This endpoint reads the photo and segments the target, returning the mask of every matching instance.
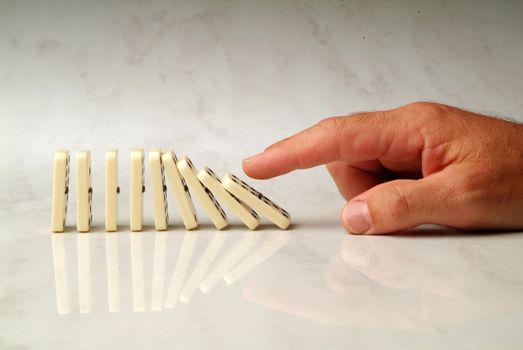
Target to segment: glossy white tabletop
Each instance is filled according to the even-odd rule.
[[[219,174],[230,171],[241,176],[241,159],[259,151],[271,143],[328,116],[396,106],[418,100],[431,100],[523,120],[523,2],[427,1],[414,5],[412,1],[309,1],[192,2],[148,1],[64,2],[54,0],[43,2],[0,1],[0,155],[2,163],[0,182],[0,349],[285,349],[292,348],[315,349],[465,349],[523,349],[523,233],[462,233],[439,227],[425,227],[396,236],[355,236],[346,234],[338,223],[343,201],[323,168],[292,173],[269,181],[247,181],[290,212],[295,224],[285,232],[266,222],[255,232],[246,231],[230,213],[232,228],[218,233],[197,204],[202,227],[197,231],[186,233],[169,192],[171,221],[168,232],[154,232],[150,191],[145,191],[145,231],[129,233],[129,158],[131,148],[173,148],[179,156],[189,155],[197,167],[209,166]],[[91,233],[76,234],[74,190],[69,199],[68,231],[63,234],[49,233],[53,151],[66,148],[73,152],[90,148],[93,157],[94,227]],[[103,191],[105,150],[118,147],[120,159],[120,231],[105,234]]]

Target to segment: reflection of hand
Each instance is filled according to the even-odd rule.
[[[449,284],[448,280],[452,274],[474,277],[476,274],[469,264],[463,261],[463,257],[453,251],[447,251],[449,245],[444,241],[440,244],[432,242],[429,249],[415,249],[408,244],[414,241],[406,241],[402,239],[387,239],[387,241],[377,241],[369,237],[359,237],[355,239],[348,235],[342,242],[339,249],[340,259],[333,259],[326,272],[327,276],[335,271],[340,271],[344,269],[350,269],[359,273],[387,288],[407,290],[418,290],[424,293],[445,297],[461,295],[461,284]],[[331,286],[334,280],[344,285],[343,279],[337,278],[331,278]],[[438,235],[438,231],[423,231],[429,235],[433,233]],[[425,243],[421,242],[415,243],[417,247]],[[445,260],[440,259],[445,253]],[[452,268],[452,273],[447,271]]]
[[[276,311],[326,325],[377,328],[408,329],[418,329],[426,326],[422,316],[420,292],[413,290],[408,290],[383,287],[365,275],[348,267],[338,252],[329,264],[325,273],[305,268],[300,264],[290,267],[291,271],[286,272],[284,267],[264,278],[252,279],[246,284],[243,293],[244,298],[255,303]]]
[[[345,236],[336,254],[328,264],[325,271],[304,266],[298,260],[294,265],[282,264],[278,270],[263,278],[253,279],[246,285],[244,292],[245,298],[258,304],[290,315],[331,325],[400,329],[423,329],[450,324],[458,324],[471,319],[495,318],[508,312],[518,313],[523,306],[521,302],[521,274],[518,264],[509,265],[499,264],[498,255],[508,256],[515,261],[520,254],[520,247],[516,244],[507,244],[508,236],[503,240],[494,240],[487,236],[473,237],[473,244],[463,244],[463,238],[455,238],[455,232],[441,231],[429,231],[426,238],[409,239],[405,237],[384,237],[378,240],[363,236]],[[429,235],[447,235],[454,235],[453,240],[437,240]]]
[[[389,291],[419,291],[420,311],[419,318],[431,323],[446,322],[460,322],[459,320],[489,316],[493,317],[508,311],[515,312],[521,310],[521,274],[518,264],[500,264],[499,255],[516,262],[520,254],[520,246],[509,243],[514,236],[506,236],[502,239],[492,239],[492,236],[477,236],[465,245],[463,239],[435,240],[434,235],[448,235],[455,236],[455,232],[444,230],[427,230],[428,238],[409,239],[405,237],[385,237],[378,240],[367,237],[346,236],[340,246],[340,259],[333,259],[326,272],[327,276],[332,275],[327,280],[339,290],[345,290],[350,294],[350,286],[338,271],[350,270],[356,271]]]
[[[257,178],[268,178],[296,170],[326,164],[342,195],[349,201],[343,212],[343,225],[352,233],[380,233],[393,232],[426,223],[442,224],[459,228],[512,228],[523,227],[523,133],[523,126],[509,122],[464,111],[448,106],[430,103],[415,103],[389,111],[364,113],[348,117],[329,118],[312,127],[269,147],[262,153],[244,161],[244,170],[250,176]]]

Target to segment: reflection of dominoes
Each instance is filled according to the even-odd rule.
[[[142,231],[143,199],[143,192],[145,191],[144,178],[144,151],[140,149],[132,151],[131,156],[131,166],[130,189],[130,225],[131,231]]]
[[[261,214],[265,216],[279,227],[285,229],[290,225],[291,221],[289,213],[270,200],[262,194],[254,189],[234,175],[230,174],[226,174],[222,181],[224,187],[231,193]]]
[[[186,232],[179,250],[167,249],[167,234],[159,232],[153,236],[139,232],[128,235],[124,241],[117,234],[109,233],[102,235],[80,234],[76,236],[76,255],[69,251],[64,235],[50,234],[54,272],[57,312],[62,315],[77,312],[84,314],[101,311],[105,307],[108,312],[126,312],[130,310],[135,312],[158,311],[164,309],[173,309],[179,301],[186,303],[197,296],[197,286],[207,295],[212,287],[222,279],[229,285],[243,278],[283,248],[292,239],[288,232],[277,232],[270,234],[266,232],[250,232],[232,236],[222,231],[210,236],[206,235],[200,236],[198,232]],[[167,261],[175,262],[174,269],[169,285],[165,283]],[[105,258],[107,283],[98,283],[103,274],[98,263]],[[221,253],[225,240],[233,239],[232,249]],[[129,288],[122,288],[122,279],[130,279]],[[208,246],[203,252],[196,248],[198,244]],[[152,261],[152,271],[143,264],[148,261]],[[106,296],[104,299],[100,289],[106,287]],[[154,250],[144,248],[149,246],[154,239]],[[122,249],[130,255],[124,257],[119,253]],[[71,281],[77,281],[77,288],[71,288]],[[150,293],[147,293],[147,284],[151,283]],[[99,249],[105,240],[105,249]],[[256,244],[261,236],[266,237]],[[130,303],[121,303],[129,298]]]
[[[198,173],[190,159],[186,157],[178,160],[174,152],[170,151],[164,153],[160,150],[149,151],[149,161],[155,226],[156,230],[167,230],[169,219],[168,214],[166,176],[174,193],[177,204],[186,229],[190,230],[198,227],[198,220],[191,195],[191,191],[214,225],[221,230],[230,223],[218,200],[224,203],[249,229],[253,230],[261,224],[258,212],[284,230],[290,225],[291,219],[289,213],[235,176],[227,173],[222,180],[210,169],[206,167]],[[92,221],[91,153],[87,150],[77,152],[76,180],[77,188],[77,228],[80,233],[90,231]],[[69,151],[58,151],[55,155],[54,164],[52,210],[51,228],[53,232],[64,232],[67,207],[69,170]],[[141,231],[143,226],[143,194],[145,190],[144,179],[144,150],[132,150],[130,166],[130,231]],[[118,150],[110,150],[106,152],[105,165],[105,227],[108,232],[118,230],[118,197],[120,190],[118,179]]]
[[[168,213],[166,193],[167,188],[165,184],[164,169],[161,159],[161,151],[159,150],[149,151],[150,172],[151,176],[154,216],[155,226],[156,230],[166,230],[168,223]]]
[[[214,197],[211,191],[200,182],[197,176],[195,168],[189,158],[185,157],[179,161],[178,160],[177,166],[180,172],[187,182],[189,186],[215,226],[219,229],[225,228],[228,224],[228,220],[225,213]]]
[[[249,207],[232,194],[227,191],[223,186],[220,179],[218,177],[212,170],[206,167],[197,174],[198,178],[203,184],[205,186],[210,189],[213,194],[232,211],[237,215],[240,219],[249,229],[254,230],[260,223],[259,217],[256,212]]]
[[[105,165],[106,165],[105,172],[105,225],[106,231],[116,231],[118,226],[117,221],[118,215],[118,195],[120,191],[118,183],[118,155],[117,150],[110,150],[106,152]]]
[[[162,160],[168,180],[173,191],[183,221],[186,229],[190,230],[198,227],[198,222],[193,202],[187,185],[184,178],[180,175],[176,165],[178,160],[174,152],[166,152],[162,154]]]
[[[54,158],[53,184],[52,203],[52,217],[51,230],[54,232],[64,232],[66,218],[69,187],[69,161],[70,163],[69,151],[56,151]]]
[[[189,302],[192,296],[197,289],[200,282],[205,276],[219,252],[228,236],[225,232],[220,232],[215,234],[213,239],[208,245],[196,266],[194,268],[184,287],[181,291],[179,298],[179,300],[185,303]]]
[[[244,276],[266,260],[288,243],[292,236],[286,232],[284,233],[279,233],[273,234],[271,238],[258,249],[252,253],[240,263],[223,275],[223,278],[228,285],[235,283],[239,279]]]
[[[198,233],[192,233],[186,232],[184,239],[179,251],[176,264],[166,295],[164,305],[166,308],[173,309],[176,305],[186,279],[187,272],[189,265],[195,246],[198,237]]]
[[[80,232],[88,232],[91,226],[92,220],[91,206],[92,202],[91,172],[91,157],[89,151],[79,151],[76,158],[77,166],[76,183],[77,189],[76,193],[77,205],[77,230]]]

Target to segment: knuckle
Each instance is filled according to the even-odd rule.
[[[403,222],[409,218],[410,209],[411,211],[409,200],[400,186],[391,182],[380,186],[385,186],[383,190],[379,190],[376,194],[374,202],[369,208],[373,228],[379,230],[384,227],[388,227],[392,224]]]
[[[443,106],[439,104],[429,102],[421,101],[417,101],[404,106],[403,109],[408,112],[408,113],[417,117],[423,118],[429,121],[434,121],[446,113],[442,113]]]
[[[437,104],[429,102],[423,101],[415,101],[404,106],[404,108],[409,109],[420,111],[421,110],[430,110],[436,107],[438,105]]]
[[[388,206],[390,218],[393,220],[401,220],[405,218],[409,214],[410,210],[409,202],[407,197],[404,193],[399,186],[394,185],[391,188],[389,201]]]
[[[318,124],[322,127],[332,131],[339,131],[339,130],[344,128],[345,126],[346,121],[346,117],[330,117],[320,121]]]

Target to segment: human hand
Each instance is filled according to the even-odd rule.
[[[262,153],[244,160],[243,167],[246,174],[254,178],[265,179],[284,174],[297,169],[303,169],[325,164],[343,197],[348,201],[342,212],[342,223],[349,232],[370,234],[395,232],[427,223],[446,225],[462,229],[513,229],[523,227],[523,125],[477,114],[440,104],[418,102],[387,111],[360,113],[351,116],[329,118],[295,135],[273,144]]]

